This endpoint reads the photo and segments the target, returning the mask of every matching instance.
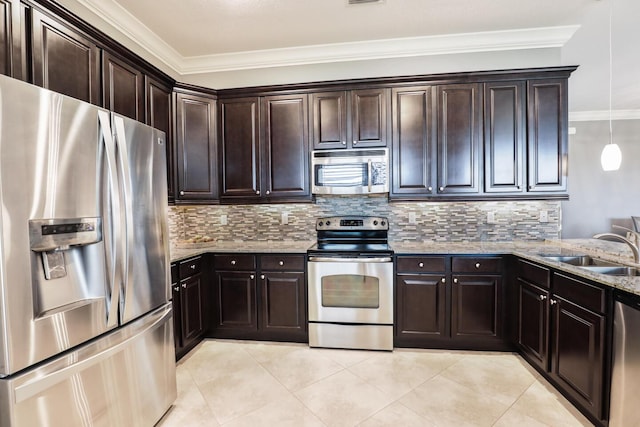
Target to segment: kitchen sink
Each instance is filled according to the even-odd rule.
[[[542,257],[548,260],[553,261],[564,263],[576,266],[591,266],[614,267],[621,266],[621,264],[616,263],[595,258],[588,255],[542,255]]]
[[[621,276],[640,276],[640,269],[609,261],[603,260],[586,255],[540,255],[547,260],[568,264],[579,267],[592,272],[606,275]]]

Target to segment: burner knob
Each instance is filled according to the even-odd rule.
[[[386,222],[384,221],[382,221],[381,224],[383,226],[385,226]]]
[[[378,225],[378,221],[376,220],[374,220],[373,223],[374,226],[377,226]]]
[[[326,225],[329,226],[331,223],[331,221],[326,221]]]

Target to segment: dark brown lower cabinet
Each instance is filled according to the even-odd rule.
[[[518,291],[517,304],[518,331],[516,344],[524,358],[541,373],[586,416],[596,425],[604,426],[608,417],[608,388],[610,373],[607,367],[607,343],[608,317],[610,313],[610,290],[589,281],[575,278],[523,260],[518,260],[516,283]]]
[[[211,326],[211,336],[221,338],[250,339],[303,342],[308,342],[305,271],[305,256],[301,254],[270,254],[266,255],[254,254],[222,254],[214,256],[216,272],[214,321]]]
[[[197,344],[203,336],[205,331],[204,303],[205,295],[204,276],[201,271],[202,256],[192,258],[172,264],[172,289],[174,325],[174,334],[176,350],[176,358],[179,359]]]
[[[499,350],[507,347],[503,331],[503,316],[502,261],[501,257],[404,255],[398,255],[397,260],[396,291],[396,324],[394,345],[398,346],[448,348],[491,349]]]

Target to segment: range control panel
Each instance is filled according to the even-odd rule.
[[[388,230],[389,226],[387,218],[383,217],[355,216],[346,216],[344,217],[329,217],[317,219],[316,226],[316,230],[320,231],[335,230],[341,230],[345,231],[352,230]]]

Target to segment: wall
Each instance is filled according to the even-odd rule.
[[[300,204],[209,206],[170,206],[169,211],[169,226],[173,244],[197,236],[208,236],[217,240],[257,240],[262,241],[315,240],[315,221],[318,217],[342,215],[367,215],[388,217],[390,224],[390,239],[396,241],[486,241],[537,240],[560,237],[560,201],[476,202],[423,202],[389,203],[386,196],[329,196],[316,198],[316,203]],[[539,223],[540,210],[548,211],[549,223]],[[496,224],[487,224],[487,212],[494,212]],[[280,224],[282,212],[288,213],[289,225]],[[220,215],[227,215],[228,225],[221,225]],[[416,215],[416,223],[409,223],[410,212]]]
[[[570,200],[562,203],[562,238],[585,238],[597,233],[610,231],[613,223],[631,227],[630,216],[640,216],[640,120],[620,120],[613,122],[613,140],[619,145],[623,155],[622,165],[619,171],[604,172],[600,165],[600,156],[602,149],[609,139],[609,121],[599,121],[571,122],[570,126],[576,128],[576,134],[569,137],[569,188]]]

